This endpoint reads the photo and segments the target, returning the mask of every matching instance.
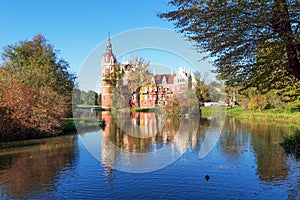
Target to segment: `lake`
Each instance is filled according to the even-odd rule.
[[[181,119],[162,117],[156,113],[130,113],[116,119],[108,112],[102,112],[92,113],[83,111],[79,114],[82,118],[106,120],[104,131],[100,128],[79,128],[77,133],[51,138],[16,142],[10,147],[0,148],[0,199],[300,199],[300,162],[292,155],[287,155],[278,143],[282,140],[283,135],[295,132],[300,125],[268,123],[261,121],[241,121],[237,119],[227,117],[221,120],[213,118],[201,118],[199,122],[186,117]]]

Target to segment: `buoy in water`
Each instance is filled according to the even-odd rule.
[[[208,181],[210,177],[208,176],[210,175],[206,175],[205,177],[206,181]]]

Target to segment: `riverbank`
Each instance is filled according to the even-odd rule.
[[[91,109],[89,108],[101,109],[102,107],[98,105],[90,105],[82,104],[78,104],[74,106],[76,107],[74,108],[82,108]]]
[[[238,119],[256,120],[260,120],[273,122],[277,122],[300,123],[300,112],[290,112],[283,110],[274,109],[259,111],[255,111],[243,110],[243,109],[239,107],[234,107],[236,108],[227,108],[226,111],[226,116],[230,117],[234,117]],[[211,107],[203,107],[202,106],[201,111],[202,116],[211,116],[213,111],[217,110]]]
[[[63,133],[72,132],[76,131],[78,127],[79,128],[82,129],[86,129],[101,128],[99,127],[104,128],[105,126],[106,125],[104,120],[100,121],[94,121],[82,119],[74,118],[65,118],[65,125],[63,129]]]
[[[64,118],[60,120],[63,120],[65,124],[63,128],[62,129],[61,133],[54,135],[41,135],[37,137],[35,136],[29,136],[25,138],[16,138],[8,140],[1,140],[0,143],[0,150],[3,145],[6,147],[6,145],[10,145],[10,143],[12,143],[20,141],[25,141],[25,145],[27,145],[26,141],[29,141],[38,139],[49,138],[64,135],[72,134],[77,132],[79,133],[85,131],[85,132],[92,131],[96,131],[106,126],[106,124],[104,120],[98,121],[89,120],[76,118]]]

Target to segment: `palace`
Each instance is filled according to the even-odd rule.
[[[144,78],[151,80],[151,84],[144,85],[135,91],[131,91],[131,96],[128,100],[128,107],[135,108],[152,108],[156,106],[170,106],[175,99],[175,96],[186,93],[188,90],[188,83],[189,79],[193,82],[195,82],[195,78],[192,73],[187,71],[180,67],[177,73],[173,73],[172,69],[170,74],[156,74],[156,70],[152,74]],[[101,83],[102,83],[101,91],[102,99],[102,105],[101,105],[103,109],[109,109],[112,105],[112,93],[111,86],[106,80],[106,78],[111,76],[115,72],[117,64],[117,60],[112,50],[112,46],[111,41],[109,35],[106,46],[106,52],[102,56],[101,63],[102,79]],[[125,71],[123,81],[123,85],[128,84],[128,80],[130,80],[131,75],[134,71],[134,67],[129,61],[121,63],[121,69]]]

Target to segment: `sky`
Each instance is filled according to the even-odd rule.
[[[95,83],[88,85],[85,80],[81,80],[83,71],[95,72],[92,74],[99,74],[101,57],[105,50],[105,43],[110,32],[114,52],[120,61],[136,54],[143,57],[151,63],[156,63],[176,67],[197,61],[201,59],[200,54],[193,49],[191,43],[187,42],[185,38],[178,34],[178,39],[173,34],[174,29],[173,24],[156,16],[158,13],[172,10],[173,8],[168,5],[166,0],[132,0],[128,1],[114,0],[107,1],[101,0],[87,0],[83,1],[59,0],[0,0],[0,6],[1,10],[0,15],[0,44],[1,52],[6,45],[15,43],[21,40],[32,39],[35,34],[42,33],[53,46],[60,51],[60,56],[70,63],[72,73],[76,73],[79,77],[80,86],[85,90],[91,89],[94,90],[99,90],[99,84]],[[143,45],[145,40],[156,43],[156,45]],[[180,56],[182,52],[189,52],[189,56]],[[181,49],[183,42],[188,43],[185,49]],[[88,59],[94,59],[93,65],[87,66],[91,61]],[[160,30],[167,34],[159,34]],[[132,46],[132,47],[125,50],[124,47]],[[133,45],[136,41],[140,41],[140,43]],[[174,40],[167,40],[172,37]],[[94,52],[95,56],[91,57]],[[150,34],[154,31],[154,35]],[[123,49],[118,51],[118,48]],[[203,65],[210,65],[206,63]]]

